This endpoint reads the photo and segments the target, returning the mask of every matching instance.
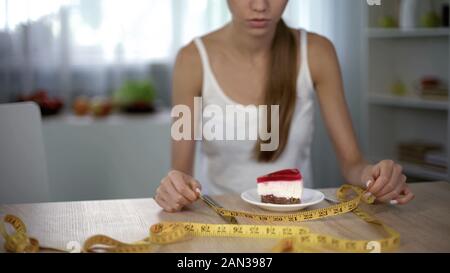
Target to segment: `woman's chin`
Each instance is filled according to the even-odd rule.
[[[246,30],[248,34],[254,37],[262,37],[270,34],[272,30],[270,27],[266,27],[262,28],[258,27],[247,27]]]

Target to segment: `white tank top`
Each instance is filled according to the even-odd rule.
[[[308,64],[307,43],[307,31],[300,29],[300,66],[297,84],[297,92],[296,107],[293,117],[287,145],[283,153],[275,162],[261,163],[252,158],[254,148],[256,141],[247,140],[243,141],[239,140],[232,141],[222,140],[209,141],[205,139],[201,140],[200,157],[197,162],[200,166],[195,168],[201,172],[195,174],[203,187],[203,191],[212,194],[239,193],[256,187],[256,178],[269,173],[284,169],[298,168],[302,172],[305,187],[312,187],[313,183],[311,160],[311,145],[314,128],[314,98],[315,94]],[[211,68],[207,52],[201,38],[196,38],[194,41],[200,54],[203,70],[202,102],[204,107],[211,104],[218,105],[223,109],[228,105],[234,105],[239,104],[226,95],[218,83]],[[247,128],[237,128],[237,130],[244,130]]]

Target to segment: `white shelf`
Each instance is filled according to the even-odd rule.
[[[369,94],[369,101],[371,104],[389,106],[396,107],[413,108],[433,110],[439,110],[448,111],[449,106],[449,102],[447,101],[431,100],[423,99],[419,97],[409,96],[403,96],[405,97],[391,95],[387,94]]]
[[[405,162],[399,162],[399,163],[403,168],[406,175],[416,176],[427,179],[434,180],[448,181],[449,177],[448,173],[444,172],[441,172],[434,170],[431,168],[424,167],[419,165]]]
[[[170,109],[159,109],[157,112],[149,114],[131,114],[113,113],[106,117],[94,117],[90,115],[80,117],[68,112],[59,114],[54,116],[50,116],[43,118],[43,124],[48,125],[61,125],[61,124],[73,126],[89,126],[108,125],[112,125],[116,126],[118,125],[141,124],[171,124]]]
[[[376,27],[377,21],[384,16],[391,16],[398,13],[398,1],[387,1],[380,7],[371,7],[363,4],[363,22],[361,31],[362,45],[362,88],[365,98],[362,104],[362,135],[361,140],[366,156],[379,155],[383,158],[395,158],[397,143],[418,140],[442,144],[450,151],[450,99],[436,100],[424,98],[414,92],[404,96],[397,96],[390,93],[386,86],[400,78],[407,86],[412,85],[425,76],[433,76],[440,79],[447,89],[450,90],[450,28],[414,28],[410,29],[394,28],[382,28]],[[396,161],[403,165],[405,172],[410,176],[414,176],[428,180],[450,180],[450,155],[448,155],[449,162],[445,171],[418,164]],[[441,4],[442,0],[431,0],[436,7]]]
[[[430,167],[423,166],[416,164],[402,161],[395,159],[394,160],[395,162],[401,165],[406,176],[413,176],[425,179],[433,180],[438,181],[448,181],[449,179],[449,174],[446,172],[437,171]],[[384,158],[380,156],[376,156],[374,157],[368,157],[374,162],[378,162],[380,161]]]
[[[393,29],[385,28],[368,28],[367,33],[368,37],[373,38],[409,38],[420,37],[418,38],[427,37],[450,37],[450,28],[427,28],[407,29],[391,28]]]

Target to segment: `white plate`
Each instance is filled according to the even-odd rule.
[[[261,198],[257,193],[257,189],[253,189],[245,191],[241,194],[241,198],[246,202],[259,207],[265,210],[281,212],[288,212],[301,210],[313,205],[317,204],[323,201],[325,197],[323,193],[319,191],[311,189],[304,188],[301,200],[302,204],[292,204],[286,205],[272,204],[262,203]]]

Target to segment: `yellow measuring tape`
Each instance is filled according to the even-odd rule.
[[[235,237],[261,239],[282,239],[270,250],[274,252],[311,252],[322,251],[345,252],[369,252],[378,251],[383,252],[396,250],[401,242],[399,233],[384,224],[359,208],[359,203],[363,201],[369,204],[375,202],[373,197],[368,198],[364,196],[364,191],[356,186],[344,185],[337,191],[337,196],[341,203],[329,207],[304,211],[294,214],[270,215],[223,209],[224,208],[213,207],[214,210],[224,216],[244,217],[250,219],[269,222],[272,224],[286,222],[295,222],[310,221],[352,212],[367,223],[375,225],[384,230],[387,235],[384,239],[370,240],[349,240],[321,234],[312,233],[308,228],[299,226],[261,225],[236,225],[183,222],[165,222],[154,225],[150,228],[150,236],[141,241],[130,243],[124,243],[103,235],[98,235],[91,237],[84,242],[82,252],[107,252],[126,253],[155,252],[159,246],[171,244],[196,237]],[[0,232],[5,239],[5,249],[10,252],[36,252],[43,249],[50,249],[60,251],[64,250],[39,246],[39,242],[35,239],[28,236],[24,223],[17,217],[9,215],[5,217],[4,222],[11,224],[16,232],[12,235],[8,234],[3,223],[0,223]],[[347,200],[348,194],[352,192],[355,196]]]

